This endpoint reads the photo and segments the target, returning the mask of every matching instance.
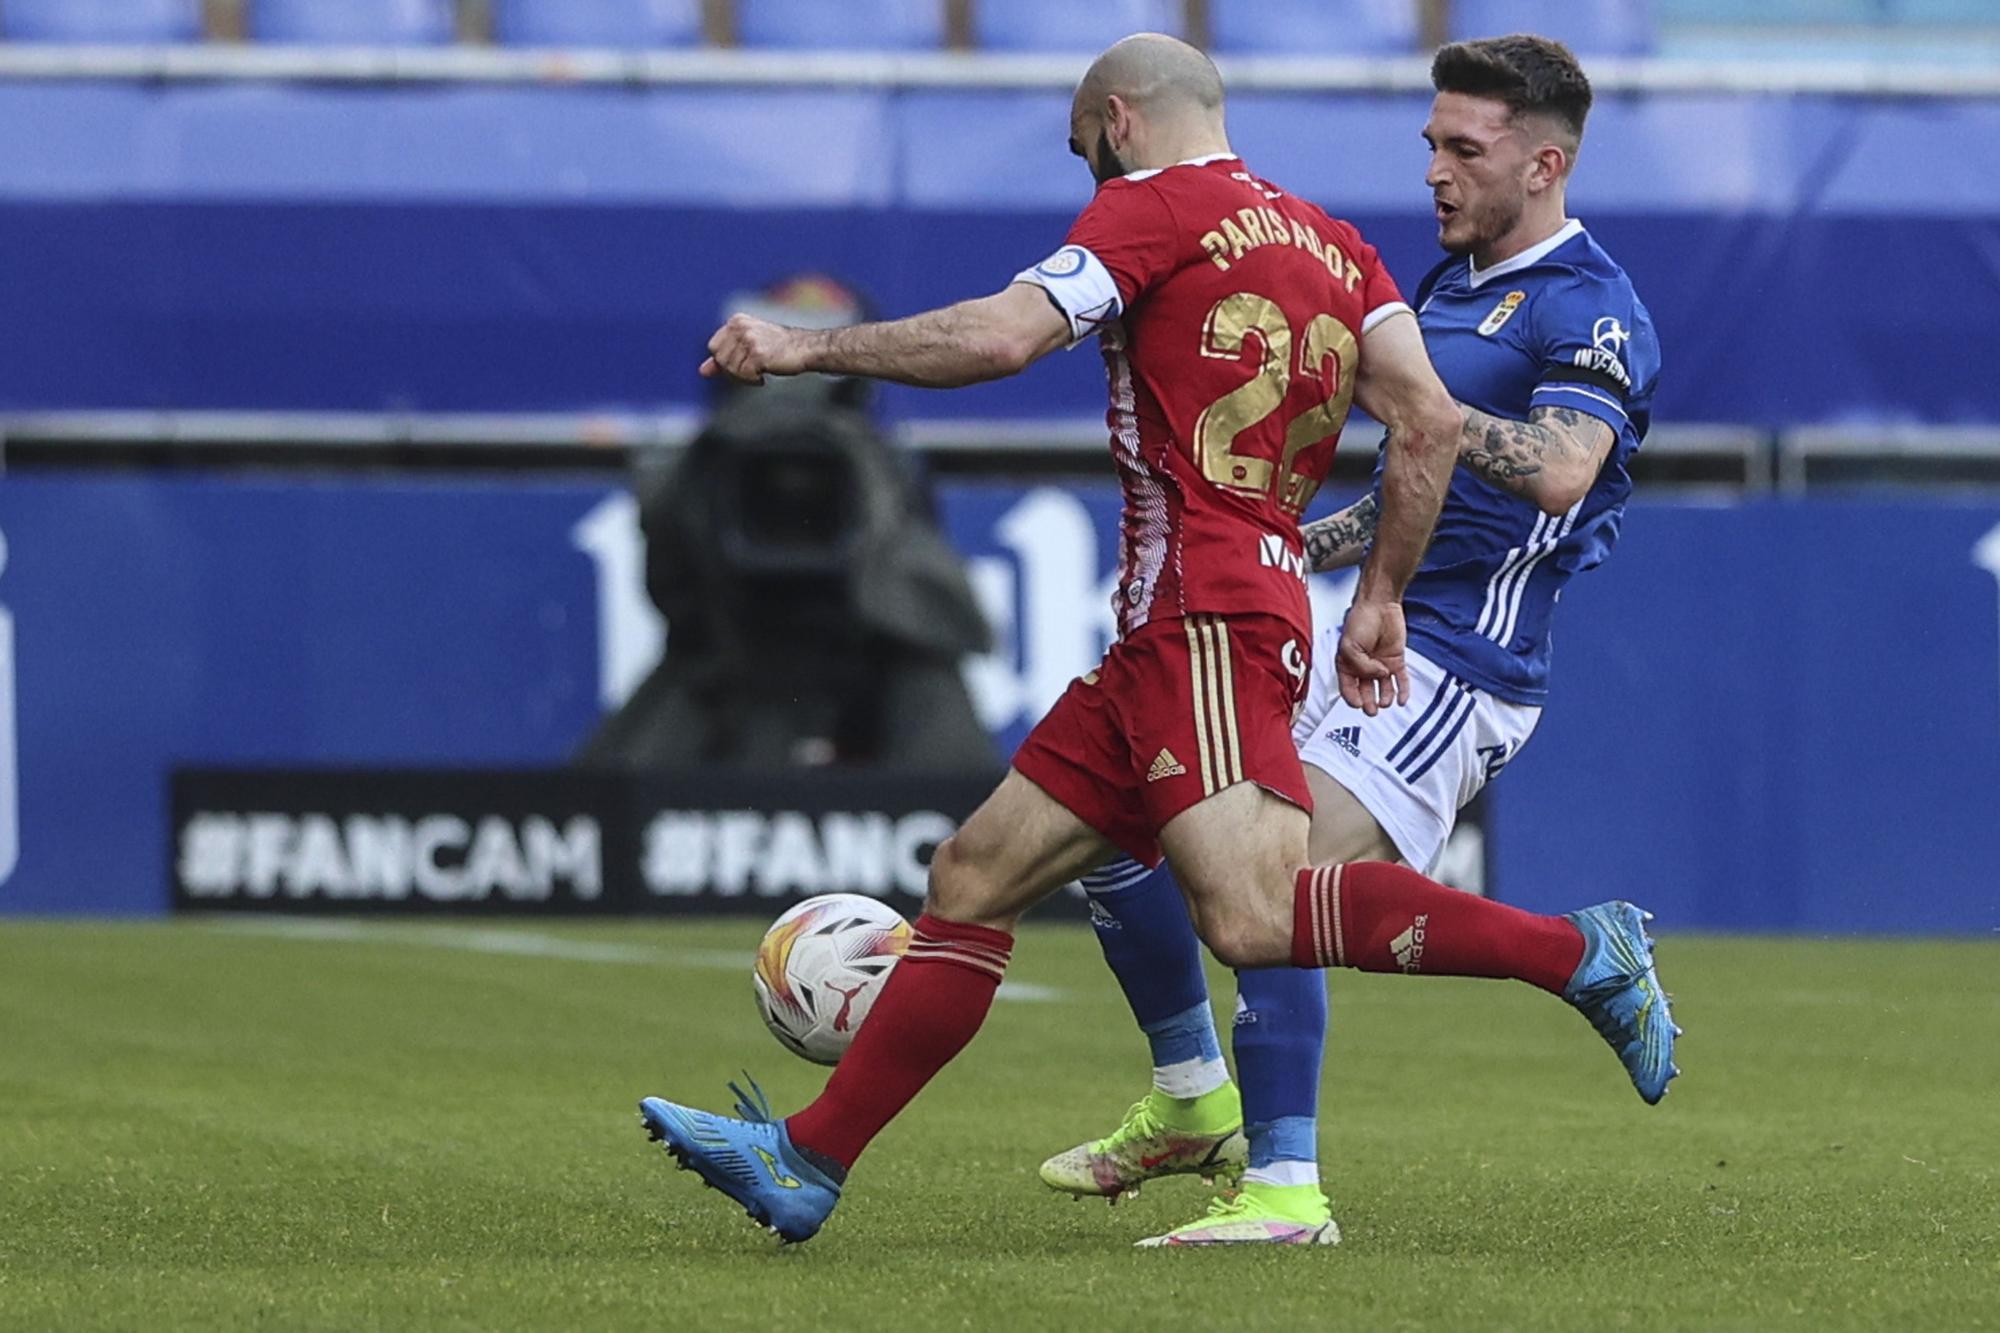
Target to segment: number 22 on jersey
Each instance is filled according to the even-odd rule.
[[[1299,453],[1339,433],[1353,400],[1358,344],[1353,332],[1332,314],[1316,314],[1297,336],[1278,304],[1255,293],[1239,292],[1220,299],[1211,309],[1202,329],[1201,354],[1214,359],[1241,360],[1254,332],[1262,353],[1251,379],[1204,408],[1195,425],[1194,453],[1204,475],[1213,484],[1232,491],[1254,494],[1272,493],[1284,509],[1297,515],[1317,491],[1318,480],[1292,470]],[[1287,424],[1279,461],[1236,451],[1237,439],[1283,407],[1295,374],[1319,385],[1325,392],[1315,404],[1297,413]]]

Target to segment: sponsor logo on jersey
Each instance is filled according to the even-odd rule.
[[[1390,947],[1399,968],[1406,973],[1417,973],[1420,969],[1427,931],[1428,914],[1419,914],[1414,918],[1413,923],[1390,942]]]
[[[1290,549],[1280,534],[1263,534],[1259,539],[1259,564],[1264,567],[1275,568],[1291,574],[1304,583],[1307,573],[1304,552]]]
[[[1079,271],[1084,265],[1084,252],[1079,246],[1065,246],[1038,265],[1037,271],[1048,277],[1056,278],[1067,277]]]
[[[1284,192],[1244,171],[1230,172],[1230,178],[1257,189],[1268,200],[1274,200],[1284,197]]]
[[[1507,292],[1477,328],[1478,335],[1490,337],[1497,333],[1508,321],[1526,298],[1527,292],[1518,289]]]
[[[1579,368],[1607,377],[1629,392],[1631,385],[1630,376],[1620,359],[1620,352],[1630,335],[1615,317],[1605,316],[1595,321],[1592,332],[1592,348],[1574,351],[1571,362]]]
[[[1175,757],[1169,749],[1162,748],[1152,762],[1147,775],[1148,783],[1186,774],[1187,769]]]
[[[1579,368],[1607,377],[1628,392],[1630,388],[1630,377],[1616,353],[1600,348],[1578,349],[1572,356],[1573,364]]]
[[[1354,757],[1359,757],[1360,728],[1356,726],[1336,727],[1326,733],[1326,738],[1338,747]]]

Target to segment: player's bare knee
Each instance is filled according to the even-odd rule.
[[[977,848],[967,844],[961,835],[953,835],[938,844],[932,858],[925,910],[938,919],[962,923],[1005,927],[1012,919],[1013,913],[1001,910],[996,882],[977,854]]]
[[[962,919],[962,914],[977,898],[977,868],[964,849],[957,834],[945,839],[935,847],[929,869],[926,911],[943,919],[952,920]]]
[[[1251,940],[1248,932],[1232,917],[1211,922],[1203,932],[1204,939],[1214,957],[1223,965],[1232,969],[1254,965],[1249,959]]]
[[[1208,903],[1197,909],[1195,916],[1198,932],[1211,953],[1222,965],[1233,968],[1265,966],[1271,963],[1267,934],[1255,913],[1243,910],[1241,905],[1224,901]]]
[[[1219,962],[1234,969],[1286,965],[1291,961],[1290,909],[1278,912],[1244,885],[1238,886],[1237,892],[1210,900],[1195,911],[1198,928],[1204,943]]]

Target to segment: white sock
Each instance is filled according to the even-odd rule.
[[[1254,1167],[1246,1170],[1242,1180],[1280,1186],[1317,1185],[1320,1179],[1317,1163],[1313,1161],[1276,1161],[1262,1167]]]
[[[1202,1096],[1223,1086],[1230,1079],[1226,1063],[1222,1058],[1207,1059],[1195,1058],[1170,1065],[1153,1067],[1153,1086],[1166,1096],[1186,1100]]]

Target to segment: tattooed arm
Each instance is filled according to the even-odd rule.
[[[1592,486],[1616,437],[1599,418],[1566,408],[1535,408],[1529,422],[1508,421],[1468,407],[1458,462],[1494,485],[1535,501],[1553,514],[1566,513]],[[1347,507],[1301,528],[1308,565],[1313,572],[1326,573],[1358,565],[1375,533],[1379,515],[1379,499],[1371,492]]]
[[[1363,559],[1366,547],[1375,534],[1379,515],[1379,500],[1371,491],[1349,506],[1327,517],[1305,525],[1301,530],[1308,565],[1314,572],[1325,573],[1358,565]]]
[[[1567,408],[1543,406],[1534,408],[1527,422],[1499,418],[1469,407],[1460,446],[1459,462],[1493,485],[1526,498],[1550,515],[1563,515],[1590,491],[1616,438],[1612,428],[1593,415]]]

